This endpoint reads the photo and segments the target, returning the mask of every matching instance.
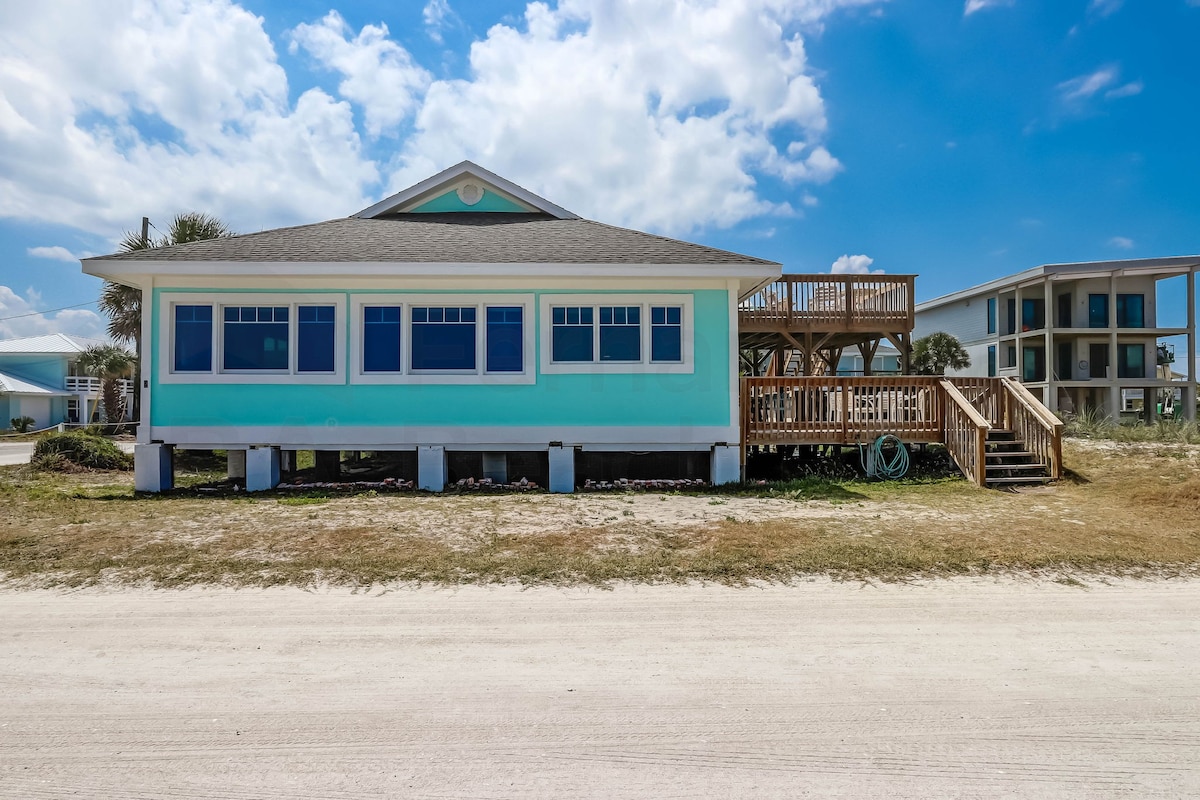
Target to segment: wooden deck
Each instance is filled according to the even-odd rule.
[[[803,374],[818,374],[836,364],[845,347],[858,347],[869,362],[880,340],[889,340],[907,358],[909,339],[914,323],[914,275],[848,275],[810,274],[784,276],[739,303],[739,340],[745,363],[751,373],[760,375],[773,357],[773,374],[783,374],[784,353],[794,351],[801,355]]]
[[[1061,476],[1061,422],[1016,381],[1006,378],[947,378],[927,376],[871,377],[745,377],[741,385],[742,446],[835,445],[865,444],[885,434],[893,434],[906,443],[944,443],[965,476],[982,486],[985,481],[987,436],[990,430],[1014,431],[1042,461],[1053,479]]]

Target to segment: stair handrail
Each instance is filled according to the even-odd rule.
[[[1010,397],[1035,420],[1048,436],[1050,446],[1044,455],[1048,462],[1047,467],[1052,478],[1056,480],[1062,478],[1062,435],[1065,424],[1047,408],[1020,382],[1011,378],[1006,377],[1001,379],[1001,383],[1006,389]]]
[[[978,486],[984,486],[986,481],[986,441],[991,425],[966,398],[953,383],[943,378],[939,383],[946,400],[946,410],[943,416],[943,440],[949,453],[964,475]],[[950,430],[957,412],[974,430],[969,432],[964,424],[959,431]]]

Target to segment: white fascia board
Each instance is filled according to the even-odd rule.
[[[464,161],[352,215],[352,217],[369,219],[395,210],[415,200],[423,195],[431,195],[469,175],[510,195],[527,205],[561,219],[579,219],[579,216],[470,161]]]
[[[160,261],[140,260],[102,263],[95,269],[84,268],[87,274],[136,285],[137,276],[205,275],[209,276],[272,277],[286,276],[375,277],[383,276],[414,277],[526,276],[545,277],[644,277],[746,278],[770,281],[779,275],[778,268],[760,264],[686,264],[606,263],[493,263],[417,262],[325,262]]]

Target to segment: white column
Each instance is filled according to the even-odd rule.
[[[173,446],[159,443],[153,444],[136,444],[134,449],[135,467],[135,490],[145,492],[161,492],[173,489]]]
[[[246,450],[242,449],[229,449],[227,452],[227,476],[229,480],[245,479],[246,475]]]
[[[482,455],[482,477],[489,479],[498,484],[504,484],[508,483],[507,459],[507,453],[484,452]]]
[[[740,467],[740,448],[736,446],[724,445],[715,445],[712,450],[710,463],[711,483],[717,485],[735,483],[741,480]]]
[[[439,492],[444,490],[447,480],[447,468],[445,448],[441,446],[418,446],[417,455],[418,488],[427,491]]]
[[[1195,421],[1196,417],[1197,387],[1197,360],[1198,356],[1197,347],[1196,290],[1196,272],[1194,268],[1186,277],[1187,315],[1187,368],[1185,373],[1187,377],[1186,387],[1182,391],[1181,401],[1185,418],[1189,421]]]
[[[555,445],[549,447],[548,453],[549,463],[549,491],[556,493],[573,493],[575,489],[575,448],[570,446]]]
[[[1043,405],[1053,412],[1057,412],[1058,400],[1058,387],[1055,379],[1057,355],[1056,351],[1057,345],[1053,333],[1055,321],[1054,317],[1055,311],[1053,300],[1053,282],[1046,276],[1044,286],[1044,312],[1045,332],[1044,357],[1046,384],[1046,389],[1043,400]]]
[[[1109,412],[1114,422],[1119,422],[1122,409],[1118,375],[1119,371],[1116,308],[1116,284],[1117,278],[1115,272],[1109,275],[1108,323],[1109,327],[1109,364],[1107,374],[1109,382],[1108,394],[1110,407]]]
[[[276,447],[251,447],[246,452],[246,491],[263,491],[273,489],[280,483],[280,450]]]

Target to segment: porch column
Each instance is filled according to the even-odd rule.
[[[1187,381],[1182,393],[1181,400],[1185,419],[1189,421],[1196,421],[1197,385],[1197,360],[1199,356],[1197,350],[1196,289],[1196,272],[1194,268],[1186,275],[1187,325]]]
[[[161,492],[173,489],[173,445],[155,443],[153,444],[136,444],[134,449],[135,469],[135,490],[145,492]]]
[[[246,449],[229,449],[227,452],[227,478],[230,480],[245,479],[246,475]]]
[[[444,490],[447,482],[447,468],[446,455],[444,446],[418,446],[417,455],[418,488],[427,491],[439,492]]]
[[[1044,361],[1046,373],[1046,390],[1044,396],[1044,405],[1052,412],[1057,412],[1058,400],[1058,390],[1056,378],[1056,366],[1057,356],[1053,334],[1054,326],[1053,282],[1046,276],[1044,286]]]
[[[273,489],[280,483],[280,450],[276,447],[264,446],[249,448],[246,453],[246,491],[263,491]]]
[[[1114,422],[1119,422],[1122,408],[1120,387],[1118,383],[1119,365],[1118,342],[1116,308],[1117,286],[1116,282],[1117,278],[1115,272],[1109,275],[1108,321],[1109,349],[1109,364],[1106,377],[1109,382],[1110,414]]]
[[[741,478],[740,469],[740,447],[721,444],[717,444],[712,449],[710,467],[710,480],[713,485],[719,485],[739,482]]]
[[[575,489],[575,449],[571,446],[565,446],[561,445],[551,445],[548,450],[549,472],[549,491],[555,493],[573,493]]]

